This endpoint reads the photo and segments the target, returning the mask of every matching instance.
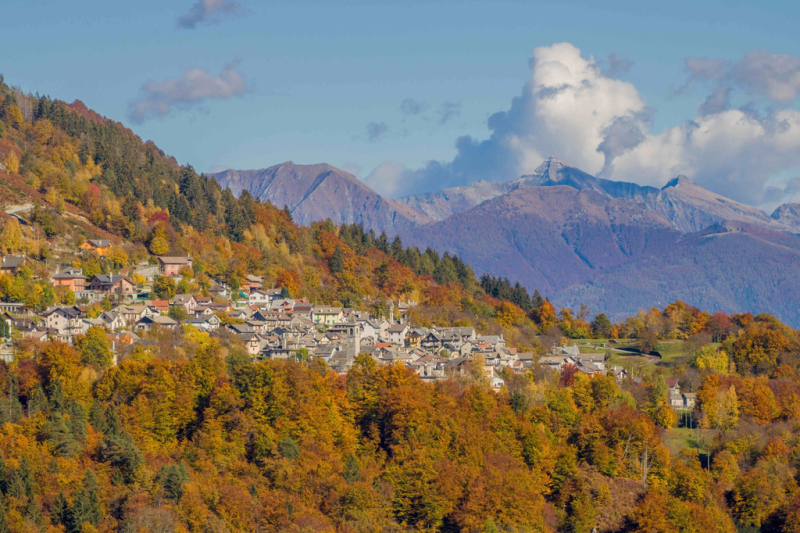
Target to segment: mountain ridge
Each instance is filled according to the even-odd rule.
[[[299,224],[330,218],[337,222],[362,223],[366,228],[398,235],[408,244],[456,254],[474,267],[476,272],[506,277],[549,294],[554,303],[571,308],[587,302],[595,312],[605,311],[612,317],[624,317],[647,307],[681,298],[701,307],[721,310],[770,312],[793,324],[800,324],[800,312],[793,303],[800,299],[800,237],[800,206],[782,205],[771,216],[754,207],[741,204],[700,187],[683,174],[675,177],[661,188],[595,177],[552,156],[532,173],[507,182],[477,182],[473,184],[395,200],[384,198],[350,174],[327,165],[305,166],[290,163],[237,175],[235,171],[215,174],[221,185],[237,192],[245,189],[280,206],[288,205]]]
[[[330,218],[336,223],[361,223],[368,228],[393,234],[420,224],[430,223],[432,219],[408,207],[383,197],[352,175],[328,164],[299,165],[290,161],[267,168],[241,171],[231,169],[212,174],[222,187],[230,189],[237,196],[246,190],[255,197],[270,201],[277,206],[287,206],[298,224],[308,225],[312,222]]]
[[[442,220],[525,186],[545,187],[566,186],[581,190],[592,190],[610,197],[644,202],[646,208],[659,211],[670,219],[677,231],[696,232],[710,225],[726,220],[740,220],[786,231],[800,231],[800,210],[792,211],[789,203],[780,207],[770,216],[757,208],[739,203],[701,187],[684,175],[678,175],[661,188],[595,177],[551,155],[533,173],[505,182],[479,181],[469,185],[443,189],[439,191],[401,197],[396,199],[384,197],[352,174],[327,164],[298,165],[290,161],[263,169],[247,170],[230,169],[210,174],[224,187],[237,196],[246,189],[254,196],[268,200],[279,206],[286,205],[302,225],[327,218],[348,223],[363,223],[366,227],[392,235],[423,225]],[[333,189],[332,194],[319,200],[315,195],[315,190],[324,185]]]
[[[657,210],[669,216],[678,230],[693,232],[722,220],[737,219],[773,226],[779,221],[770,219],[768,215],[757,208],[738,203],[698,186],[684,175],[678,175],[661,188],[611,180],[595,177],[554,157],[549,157],[531,174],[497,185],[491,190],[480,184],[485,190],[498,191],[493,197],[508,193],[522,186],[569,186],[579,190],[590,189],[615,198],[626,198],[644,200],[651,209]],[[471,204],[468,199],[476,197],[470,189],[471,185],[454,189],[446,189],[439,194],[408,196],[398,200],[429,215],[442,214],[435,219],[442,220],[455,213],[469,209],[491,198],[485,195]],[[445,206],[447,193],[451,190],[460,201],[452,204],[453,209]],[[435,209],[425,208],[426,204],[437,204]]]
[[[794,324],[800,324],[800,312],[795,304],[800,296],[800,238],[774,228],[742,221],[723,221],[692,233],[678,231],[663,213],[646,208],[646,203],[608,197],[593,190],[580,190],[564,185],[545,187],[524,187],[480,204],[472,209],[402,234],[404,242],[458,255],[471,265],[477,273],[487,273],[517,281],[531,289],[536,288],[547,294],[555,305],[572,309],[586,303],[592,312],[606,311],[613,319],[634,314],[640,309],[679,299],[714,310],[768,312]]]

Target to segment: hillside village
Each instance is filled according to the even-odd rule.
[[[479,335],[473,327],[415,327],[407,313],[417,302],[388,301],[388,312],[384,317],[350,308],[315,304],[304,298],[290,298],[286,288],[264,286],[264,277],[249,274],[237,290],[215,280],[207,290],[159,299],[152,298],[154,283],[180,280],[191,274],[192,258],[188,256],[157,256],[157,265],[144,264],[132,269],[129,274],[95,274],[87,278],[79,268],[64,268],[52,273],[50,280],[55,288],[72,292],[76,303],[72,305],[56,305],[39,312],[21,303],[0,302],[0,308],[9,333],[0,353],[7,362],[13,361],[14,338],[73,343],[76,337],[96,328],[103,330],[110,340],[115,362],[131,351],[146,333],[157,328],[191,328],[219,335],[231,334],[241,341],[253,360],[277,359],[302,361],[317,357],[341,375],[349,370],[358,354],[367,354],[380,364],[400,364],[413,370],[424,382],[445,379],[462,372],[465,364],[480,357],[485,374],[494,389],[503,387],[502,369],[521,372],[531,369],[537,359],[532,352],[521,352],[507,345],[503,335]],[[581,353],[576,346],[553,346],[551,353],[538,362],[560,373],[566,364],[587,375],[612,373],[620,382],[626,376],[626,369],[605,367],[605,353]],[[110,240],[87,240],[80,247],[82,252],[105,257],[113,246]],[[20,256],[5,256],[2,263],[2,273],[15,274],[28,260]],[[87,306],[99,303],[103,309],[99,314],[88,311]]]
[[[239,196],[78,102],[68,104],[7,87],[0,76],[0,411],[0,531],[339,531],[591,531],[628,533],[650,531],[800,531],[800,334],[760,306],[709,305],[702,308],[635,284],[617,295],[639,311],[625,317],[582,297],[561,307],[546,279],[526,286],[514,277],[477,276],[460,251],[456,255],[333,218],[304,225],[289,203],[261,201],[245,190]],[[759,264],[744,277],[729,269],[723,279],[742,283],[748,292],[759,278],[796,308],[791,251],[782,261],[724,239],[703,238]],[[499,224],[515,227],[517,236],[542,241],[543,232],[520,224],[515,209],[503,209],[478,216],[462,213],[458,230],[469,242],[484,243],[507,267],[524,263],[524,257],[502,255]],[[572,284],[565,251],[531,248],[564,281]],[[546,201],[565,187],[549,187],[539,203],[571,218],[577,213]],[[669,248],[659,248],[652,268],[669,275]],[[704,277],[690,273],[693,291],[716,290]],[[594,235],[577,232],[605,257],[609,251]],[[782,271],[773,276],[764,264]]]

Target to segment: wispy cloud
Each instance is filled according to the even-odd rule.
[[[685,58],[685,66],[690,74],[690,81],[695,80],[719,80],[724,76],[728,68],[728,63],[720,59],[716,59],[693,57]]]
[[[193,68],[186,71],[179,77],[168,79],[160,83],[150,80],[141,87],[139,97],[130,103],[128,114],[130,119],[134,122],[140,124],[147,120],[166,116],[176,109],[186,109],[200,104],[208,100],[223,100],[244,94],[247,90],[243,75],[237,70],[238,60],[225,66],[219,75],[215,76],[201,68]]]
[[[719,59],[697,58],[686,58],[686,67],[690,74],[689,82],[696,81],[716,81],[720,87],[736,87],[744,91],[751,97],[764,98],[778,104],[787,104],[793,102],[800,94],[800,56],[785,54],[775,54],[762,50],[749,52],[738,61],[733,62]]]
[[[608,68],[607,72],[610,77],[618,77],[627,73],[633,68],[635,62],[621,57],[613,53],[608,55],[607,60],[608,64]]]
[[[389,126],[384,122],[369,122],[366,127],[366,131],[367,139],[372,142],[378,141],[383,138],[387,134],[389,130]]]
[[[413,116],[418,115],[424,112],[429,108],[429,104],[425,102],[419,102],[411,98],[406,98],[400,105],[400,110],[403,115],[408,116]]]
[[[460,103],[452,102],[444,102],[440,107],[438,111],[439,118],[438,122],[441,126],[447,123],[451,120],[460,117],[462,105]]]
[[[239,3],[233,0],[198,0],[189,11],[178,19],[178,26],[188,29],[192,29],[196,28],[198,24],[204,23],[209,24],[217,23],[226,17],[240,15],[244,14],[244,9]]]

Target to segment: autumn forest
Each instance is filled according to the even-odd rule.
[[[253,274],[288,297],[389,317],[395,302],[418,301],[407,318],[414,327],[468,327],[483,335],[500,335],[516,353],[532,355],[522,371],[504,369],[500,388],[491,386],[479,356],[468,361],[446,379],[428,383],[402,364],[385,365],[362,353],[345,375],[332,371],[322,359],[254,360],[236,336],[224,331],[212,334],[192,327],[149,331],[127,346],[112,345],[103,330],[92,328],[71,344],[12,336],[13,360],[0,364],[0,531],[161,531],[222,532],[244,531],[703,532],[800,531],[800,334],[768,314],[708,312],[679,301],[617,321],[585,309],[558,309],[544,295],[509,280],[477,275],[458,256],[405,246],[401,240],[354,225],[320,221],[306,227],[295,224],[288,209],[262,202],[245,193],[238,198],[125,128],[83,106],[23,92],[0,81],[0,187],[5,201],[0,242],[3,255],[24,255],[30,261],[16,273],[0,273],[0,300],[42,312],[56,305],[76,305],[75,294],[50,282],[53,267],[80,268],[85,275],[131,273],[138,264],[156,265],[156,256],[193,256],[194,262],[176,281],[157,275],[152,287],[154,298],[168,299],[182,293],[206,297],[218,282],[236,290]],[[627,370],[623,376],[581,373],[569,366],[557,371],[539,361],[556,347],[574,345],[608,354],[607,365]],[[79,251],[80,244],[89,238],[112,240],[116,245],[107,257]],[[669,402],[673,380],[697,399],[692,409],[677,408]],[[111,299],[85,304],[87,316],[96,317],[116,304]],[[22,222],[9,207],[30,204]],[[242,321],[223,315],[226,325]]]

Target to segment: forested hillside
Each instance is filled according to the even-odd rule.
[[[796,480],[800,387],[798,335],[769,317],[712,317],[678,304],[619,324],[622,334],[641,334],[655,327],[664,336],[712,331],[723,349],[706,346],[676,372],[686,387],[695,382],[699,406],[690,425],[700,425],[708,441],[702,454],[692,444],[671,452],[664,440],[679,420],[668,404],[663,372],[637,382],[536,368],[525,374],[508,373],[503,390],[493,392],[477,359],[449,381],[427,384],[401,365],[378,366],[369,356],[360,356],[346,377],[329,371],[322,361],[253,363],[238,341],[191,330],[155,333],[146,346],[135,346],[116,367],[107,367],[103,336],[82,341],[74,348],[60,343],[23,345],[13,366],[0,365],[0,459],[0,530],[35,531],[46,526],[55,531],[591,531],[689,532],[796,531],[800,524],[800,491]],[[557,322],[564,331],[581,320],[564,316]]]
[[[89,110],[80,102],[69,104],[44,97],[33,97],[0,83],[0,157],[8,177],[0,181],[6,206],[19,203],[29,207],[23,213],[28,226],[9,219],[0,238],[4,253],[25,253],[39,259],[54,259],[56,248],[76,248],[84,238],[114,236],[123,243],[113,260],[95,265],[96,259],[64,256],[90,272],[118,269],[156,255],[193,255],[196,279],[205,290],[212,279],[224,281],[236,289],[247,274],[265,275],[265,285],[287,287],[292,297],[306,297],[315,302],[362,306],[390,298],[418,298],[423,290],[455,281],[468,291],[477,284],[471,269],[456,257],[402,246],[400,240],[364,231],[357,225],[337,227],[328,221],[303,228],[295,224],[290,213],[254,199],[245,192],[238,199],[211,179],[198,174],[189,166],[180,166],[151,143],[144,143],[128,129]]]
[[[545,295],[504,279],[476,275],[459,257],[418,249],[355,226],[320,222],[300,228],[287,211],[244,195],[238,199],[123,128],[82,106],[27,95],[0,83],[0,181],[5,209],[0,239],[3,254],[25,253],[32,262],[13,274],[0,274],[0,299],[42,310],[75,297],[49,283],[54,267],[80,267],[86,273],[126,272],[132,265],[154,263],[153,255],[193,255],[194,263],[178,283],[157,290],[207,296],[212,282],[225,282],[237,289],[249,273],[316,304],[339,304],[387,317],[391,301],[416,301],[408,317],[413,327],[459,326],[502,337],[528,365],[499,370],[501,383],[493,387],[481,355],[457,361],[447,378],[430,384],[401,364],[382,365],[362,353],[345,376],[330,370],[321,358],[254,362],[239,338],[222,330],[212,335],[189,326],[144,332],[139,342],[113,346],[100,327],[75,337],[74,345],[15,337],[10,362],[0,362],[0,531],[207,531],[437,531],[712,532],[800,530],[800,335],[770,315],[710,313],[679,301],[616,321],[582,306],[558,309]],[[553,370],[566,359],[559,349],[575,342],[607,363],[609,371],[579,372],[572,363]],[[113,238],[119,244],[106,258],[76,252],[77,245],[89,236]],[[673,405],[676,382],[698,402],[687,410]],[[112,306],[104,301],[93,304],[97,312]]]

